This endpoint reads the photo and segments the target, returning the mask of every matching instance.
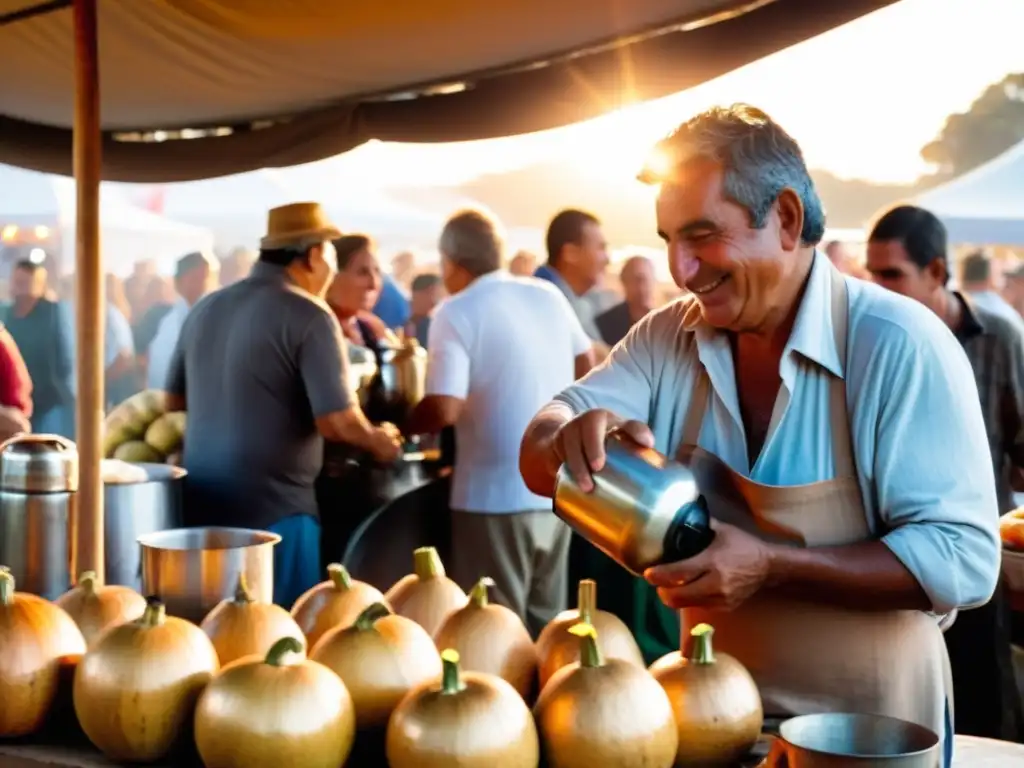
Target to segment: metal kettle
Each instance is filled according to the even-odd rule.
[[[389,343],[383,343],[379,357],[379,368],[378,372],[381,395],[389,407],[410,412],[425,396],[427,361],[427,353],[419,344],[415,337],[399,332],[396,339]]]
[[[640,577],[646,569],[655,565],[687,559],[705,549],[714,537],[705,500],[700,494],[694,475],[688,467],[648,448],[641,446],[623,433],[611,432],[605,440],[606,462],[600,471],[593,473],[594,487],[591,492],[582,492],[564,464],[557,473],[554,500],[554,512],[579,534],[632,573]]]

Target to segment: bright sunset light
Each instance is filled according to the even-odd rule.
[[[650,145],[690,114],[713,104],[749,101],[766,110],[800,141],[810,164],[843,176],[904,183],[929,170],[919,156],[920,148],[937,134],[949,112],[965,110],[987,85],[1024,68],[1024,49],[1019,40],[1024,24],[1024,3],[1020,0],[905,0],[891,7],[687,92],[630,108],[575,126],[520,137],[445,145],[367,145],[337,160],[339,172],[374,181],[381,186],[455,184],[485,173],[504,171],[548,159],[568,160],[614,182],[629,186]]]

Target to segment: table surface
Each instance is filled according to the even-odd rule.
[[[89,749],[0,744],[0,768],[114,768],[117,764],[109,761]],[[955,768],[1008,768],[1015,765],[1024,766],[1024,745],[966,736],[957,736],[954,763]]]

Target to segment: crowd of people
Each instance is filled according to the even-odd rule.
[[[918,722],[944,735],[949,766],[954,698],[958,732],[1022,741],[1024,721],[1012,671],[1010,614],[1000,582],[998,521],[1024,477],[1024,270],[1009,272],[1000,295],[992,262],[981,252],[963,260],[956,290],[945,229],[934,213],[903,204],[880,213],[869,228],[863,263],[838,243],[824,243],[825,213],[796,142],[762,111],[741,104],[694,116],[655,148],[660,160],[640,177],[658,186],[657,221],[679,298],[663,302],[651,260],[638,256],[622,263],[617,287],[608,282],[609,248],[597,215],[566,208],[548,222],[544,263],[527,252],[504,258],[501,224],[481,209],[456,212],[439,234],[440,269],[420,272],[405,253],[383,271],[371,236],[342,232],[314,202],[272,209],[256,263],[229,278],[207,254],[191,254],[180,260],[173,290],[150,275],[109,290],[108,381],[161,387],[189,415],[184,454],[192,524],[258,527],[276,532],[275,601],[286,605],[322,578],[320,518],[345,509],[318,509],[315,485],[327,442],[354,445],[387,463],[398,457],[405,439],[455,428],[456,446],[451,495],[454,578],[466,587],[485,574],[495,579],[494,598],[517,612],[534,632],[565,607],[572,579],[597,575],[604,605],[630,622],[648,655],[679,647],[670,625],[707,621],[716,628],[716,646],[740,659],[754,675],[770,715],[824,711],[871,712]],[[705,490],[717,533],[711,547],[690,560],[658,566],[637,581],[569,531],[550,511],[556,471],[564,464],[586,490],[604,462],[603,438],[615,429],[660,452],[712,468],[724,487]],[[41,430],[57,423],[54,408],[73,409],[71,337],[37,267],[17,266],[6,324],[32,380],[33,414],[24,386],[9,403]],[[403,424],[379,422],[355,398],[348,371],[351,347],[374,349],[397,331],[420,340],[428,354],[426,396]]]

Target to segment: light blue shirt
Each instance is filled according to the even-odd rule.
[[[707,370],[713,390],[698,443],[738,472],[762,484],[790,486],[827,480],[834,476],[829,420],[829,380],[834,374],[845,377],[855,458],[869,527],[920,582],[938,614],[985,603],[993,593],[999,575],[1001,551],[997,528],[998,510],[993,469],[974,374],[959,342],[935,314],[917,302],[849,277],[848,359],[839,360],[832,331],[830,262],[818,253],[780,367],[783,417],[774,425],[753,468],[749,465],[729,338],[698,317],[690,326],[683,322],[690,301],[681,299],[643,318],[604,362],[558,397],[575,412],[598,407],[651,425],[658,451],[673,455],[679,446],[690,393],[701,365]]]
[[[157,332],[152,341],[148,350],[147,373],[147,387],[151,389],[164,390],[167,386],[167,381],[171,358],[176,348],[183,324],[190,311],[190,307],[187,301],[179,296],[169,312],[161,319]]]
[[[134,340],[129,322],[122,312],[109,303],[106,308],[104,351],[104,367],[109,368],[121,353],[134,356]],[[77,342],[75,312],[74,305],[70,302],[60,302],[58,306],[61,312],[62,320],[67,327],[73,354],[77,353]],[[72,393],[76,391],[76,382],[73,374],[70,383]]]

